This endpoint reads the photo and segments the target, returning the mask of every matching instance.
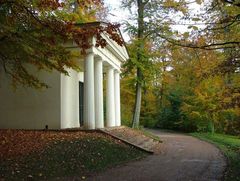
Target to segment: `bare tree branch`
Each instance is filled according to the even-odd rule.
[[[239,1],[237,2],[234,0],[224,0],[224,2],[232,5],[240,7],[240,2]]]
[[[164,39],[170,43],[171,43],[178,46],[197,49],[209,50],[226,49],[240,47],[240,42],[236,41],[232,41],[219,43],[215,43],[204,45],[202,45],[198,46],[200,45],[190,44],[184,44],[178,41],[168,38],[164,36],[159,33],[156,33],[156,35],[163,39]],[[225,46],[225,45],[229,45],[230,46]]]

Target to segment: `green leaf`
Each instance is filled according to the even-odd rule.
[[[196,26],[190,25],[192,26],[188,26],[188,29],[198,30],[198,27]]]
[[[202,2],[202,0],[196,0],[196,3],[200,5]]]
[[[192,21],[200,21],[202,19],[198,18],[192,18]]]
[[[193,26],[192,27],[194,30],[198,30],[198,27],[197,26]]]
[[[185,39],[189,38],[189,32],[185,32],[183,35],[183,36]]]

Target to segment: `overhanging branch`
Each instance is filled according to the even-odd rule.
[[[190,44],[185,44],[180,42],[164,36],[159,33],[156,33],[156,35],[172,44],[183,47],[190,48],[198,49],[209,50],[226,49],[240,47],[240,42],[238,41],[232,41],[217,43],[208,44],[204,45],[198,45],[192,44],[188,43]]]

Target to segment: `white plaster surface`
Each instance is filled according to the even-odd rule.
[[[120,113],[121,115],[120,108],[120,78],[119,73],[120,72],[116,71],[114,73],[114,84],[115,82],[114,88],[115,94],[114,92],[115,98],[115,122],[116,126],[121,126],[121,117]]]
[[[84,124],[85,128],[90,129],[100,128],[104,126],[103,109],[102,82],[102,72],[107,68],[107,90],[106,101],[107,103],[106,126],[117,126],[121,125],[120,108],[120,85],[119,74],[122,62],[126,61],[129,57],[126,49],[124,46],[120,46],[104,34],[102,35],[106,40],[108,45],[104,48],[94,46],[87,51],[88,54],[85,58],[83,67],[81,67],[84,72],[79,72],[69,69],[69,76],[66,76],[57,72],[44,72],[38,73],[33,71],[39,78],[48,84],[50,88],[46,90],[37,90],[29,88],[20,88],[15,92],[11,89],[10,84],[4,73],[0,69],[0,128],[12,128],[35,129],[44,129],[47,124],[49,129],[69,128],[79,127],[79,81],[84,82]],[[80,51],[74,43],[69,48],[73,51]],[[82,57],[81,57],[75,61],[79,61],[79,65],[83,66]],[[98,62],[99,58],[104,61],[104,64]],[[96,41],[93,36],[92,43]],[[114,70],[117,70],[118,74],[114,73]]]
[[[94,76],[95,74],[94,81],[95,86],[94,84],[95,91],[94,89],[95,97],[95,124],[96,128],[104,128],[104,123],[103,106],[103,64],[101,59],[99,60],[95,60],[95,69]]]
[[[95,106],[94,84],[94,55],[93,53],[89,53],[85,58],[84,65],[84,115],[83,113],[84,119],[84,127],[87,129],[95,129]]]
[[[70,76],[68,76],[61,74],[61,128],[70,128],[79,127],[79,81],[84,79],[83,78],[83,73],[79,73],[74,70],[70,69],[68,69],[69,75]]]
[[[111,67],[110,66],[107,72],[107,80],[106,97],[106,101],[107,105],[106,106],[107,112],[106,117],[107,115],[106,122],[106,126],[108,127],[112,127],[116,125],[115,122],[115,106],[114,89],[114,69]]]
[[[56,129],[60,128],[60,74],[56,72],[42,72],[40,73],[35,71],[35,75],[38,75],[39,79],[42,80],[50,86],[50,89],[39,90],[28,88],[19,87],[15,92],[11,85],[10,80],[4,72],[5,71],[0,71],[0,128],[3,129],[11,128],[14,129],[44,129],[47,124],[49,129]]]

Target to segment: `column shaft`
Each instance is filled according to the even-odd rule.
[[[115,107],[114,90],[114,69],[111,67],[109,67],[107,71],[107,81],[106,94],[107,110],[107,127],[111,127],[115,126]]]
[[[102,64],[102,60],[96,60],[95,63],[95,97],[95,122],[96,128],[102,128],[104,127],[104,123],[103,106],[103,77]]]
[[[121,122],[120,107],[120,79],[119,72],[117,71],[115,71],[114,76],[115,82],[114,80],[115,85],[114,90],[115,88],[115,95],[114,93],[115,97],[115,122],[116,126],[121,126]]]
[[[90,53],[86,55],[84,62],[84,102],[84,127],[87,129],[95,129],[95,115],[94,96],[94,54],[92,53]]]

